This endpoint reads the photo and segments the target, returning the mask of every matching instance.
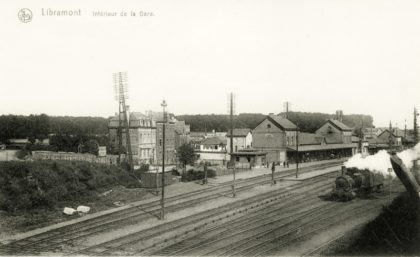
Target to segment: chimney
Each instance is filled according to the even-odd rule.
[[[338,110],[336,111],[336,115],[335,119],[341,122],[343,121],[343,111],[342,110]]]

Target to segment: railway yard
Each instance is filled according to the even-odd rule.
[[[342,162],[332,161],[301,168],[299,178],[295,179],[295,169],[279,171],[275,173],[276,184],[272,184],[271,176],[267,174],[245,177],[236,180],[235,187],[236,197],[232,196],[232,181],[224,179],[212,180],[201,188],[175,195],[171,193],[165,200],[165,220],[159,220],[160,203],[156,197],[99,213],[90,214],[72,221],[16,236],[0,246],[0,255],[116,255],[197,256],[207,255],[214,256],[226,256],[239,255],[254,256],[277,255],[317,255],[330,244],[337,241],[347,232],[374,219],[384,207],[404,189],[396,180],[390,192],[385,185],[384,190],[367,198],[357,198],[349,202],[328,201],[320,197],[331,192],[335,179],[339,173]]]

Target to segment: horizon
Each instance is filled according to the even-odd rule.
[[[0,91],[6,93],[2,103],[2,114],[13,113],[25,115],[43,113],[53,116],[75,116],[108,117],[118,111],[118,103],[114,101],[112,73],[128,71],[129,104],[132,110],[161,110],[160,104],[163,99],[167,100],[169,112],[186,115],[227,113],[228,93],[233,92],[236,96],[236,112],[241,113],[281,113],[285,101],[291,102],[290,111],[332,113],[338,110],[348,113],[371,115],[377,127],[386,127],[391,120],[393,126],[412,128],[413,107],[420,107],[420,47],[420,15],[420,2],[410,1],[403,2],[370,0],[359,2],[338,2],[331,0],[321,0],[314,3],[310,0],[282,1],[269,0],[261,2],[255,0],[201,1],[181,0],[175,5],[166,0],[137,2],[131,1],[61,1],[57,2],[20,0],[0,3],[0,22],[4,36],[0,43],[1,51],[0,66]],[[151,17],[112,17],[93,15],[99,11],[107,12],[134,11],[153,13]],[[44,10],[80,10],[80,15],[69,17],[45,15]],[[16,15],[22,7],[32,10],[33,20],[23,24]]]
[[[84,118],[99,118],[108,119],[115,116],[106,116],[108,117],[100,116],[84,116],[62,115],[50,115],[46,113],[42,113],[36,114],[32,113],[28,115],[20,114],[12,114],[8,113],[10,114],[0,114],[0,116],[14,115],[19,116],[24,116],[26,117],[30,115],[40,115],[44,114],[48,116],[49,117],[63,117]],[[372,121],[373,126],[372,128],[387,128],[390,126],[379,126],[375,125],[375,120],[373,116],[368,114],[350,113],[348,114],[343,114],[343,116],[358,115],[371,116],[373,119],[373,123]],[[190,115],[188,116],[207,115],[222,115],[229,116],[229,114],[206,113],[190,114],[184,114],[176,115],[172,113],[175,117]],[[300,113],[321,114],[325,114],[334,116],[336,114],[334,113],[311,112],[289,111],[291,112]],[[246,112],[248,113],[244,113],[234,114],[234,116],[242,115],[247,114],[258,114],[266,116],[271,114],[257,113],[252,113]],[[392,126],[393,128],[404,129],[404,127],[393,125]],[[408,131],[413,129],[408,126],[407,127]],[[280,113],[275,114],[275,115],[279,115],[283,113],[284,112]],[[366,128],[370,128],[372,127],[364,127]],[[135,111],[133,112],[137,112],[139,111]]]

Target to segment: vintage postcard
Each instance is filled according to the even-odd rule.
[[[420,79],[420,1],[370,0],[360,1],[314,0],[163,0],[83,1],[19,0],[0,2],[0,256],[88,256],[413,256],[420,255],[419,239],[420,153],[419,135]]]

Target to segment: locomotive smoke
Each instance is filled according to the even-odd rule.
[[[368,157],[363,158],[361,154],[357,154],[344,163],[344,166],[350,168],[352,167],[360,169],[367,169],[373,172],[379,172],[385,175],[389,175],[388,169],[392,167],[390,160],[390,155],[384,149],[375,154],[367,156]],[[397,153],[397,155],[403,162],[405,166],[409,169],[413,166],[413,161],[419,159],[420,159],[420,142],[415,147],[405,150],[401,152]],[[391,173],[395,178],[395,173]]]

